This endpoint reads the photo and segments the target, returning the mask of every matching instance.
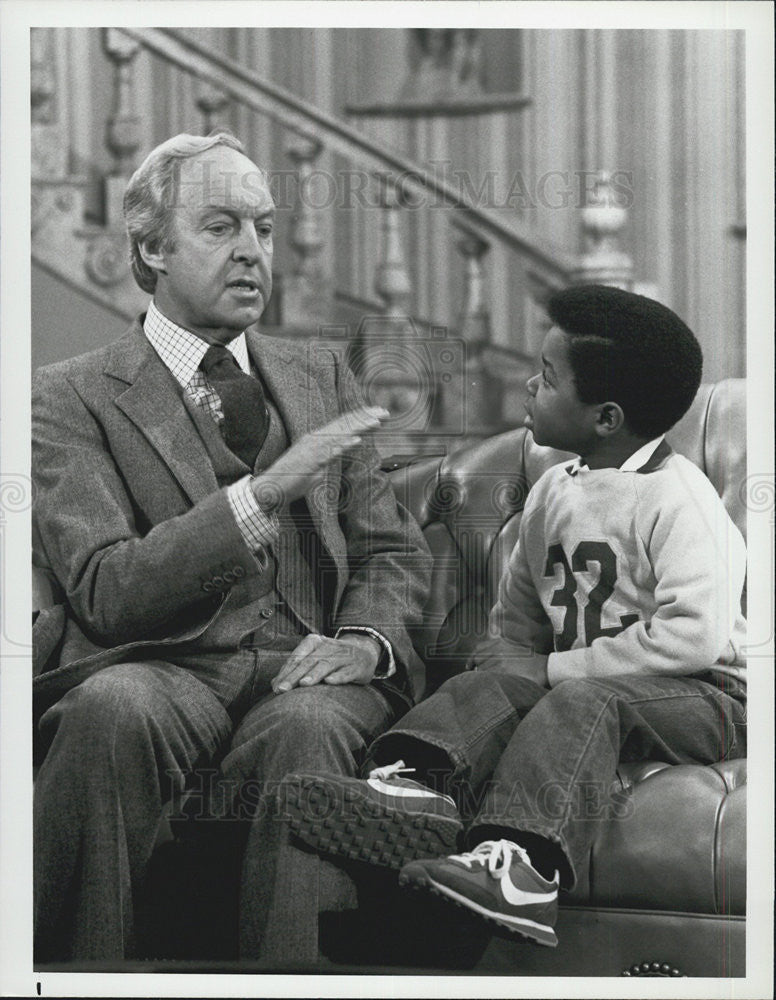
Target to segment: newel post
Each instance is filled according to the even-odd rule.
[[[583,252],[578,266],[571,275],[572,284],[596,283],[630,289],[633,284],[633,263],[629,255],[622,250],[620,244],[622,233],[627,221],[627,210],[618,196],[618,191],[609,172],[602,172],[596,180],[589,201],[582,210]]]

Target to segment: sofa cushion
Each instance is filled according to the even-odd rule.
[[[746,759],[739,759],[712,765],[674,765],[652,762],[621,766],[620,775],[629,795],[619,801],[617,821],[602,821],[591,851],[588,866],[567,901],[590,905],[743,915],[746,910]]]

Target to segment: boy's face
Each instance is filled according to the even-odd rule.
[[[579,400],[568,355],[569,339],[560,327],[554,326],[547,333],[542,346],[542,371],[527,381],[529,397],[525,405],[528,412],[523,425],[531,430],[536,443],[585,456],[598,442],[595,428],[598,405],[586,404]]]

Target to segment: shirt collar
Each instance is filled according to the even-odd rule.
[[[144,322],[144,333],[162,361],[183,388],[189,385],[210,345],[199,337],[168,319],[151,300]],[[250,375],[250,364],[244,331],[226,346],[231,352],[243,372]]]
[[[638,471],[647,464],[650,459],[664,440],[664,435],[661,435],[641,447],[626,459],[618,469],[622,472],[633,472]]]
[[[664,435],[660,435],[639,448],[634,452],[614,471],[625,472],[638,472],[646,467],[664,441]],[[577,458],[569,465],[565,467],[570,476],[574,476],[579,472],[590,472],[588,466],[581,458]]]

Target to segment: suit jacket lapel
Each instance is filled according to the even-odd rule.
[[[296,351],[281,341],[262,336],[250,330],[245,333],[249,351],[283,418],[291,444],[312,429],[322,426],[326,421],[326,410],[317,380],[305,362],[306,345],[302,342]],[[324,507],[316,497],[317,490],[309,492],[305,497],[318,533],[326,541],[327,528]],[[330,470],[319,488],[325,496]]]
[[[292,443],[312,429],[322,426],[326,421],[326,411],[319,384],[306,361],[306,344],[294,349],[284,342],[263,336],[249,330],[246,335],[249,352],[279,410]],[[335,476],[335,471],[328,469],[320,486],[306,495],[305,500],[319,540],[333,558],[337,566],[340,582],[347,576],[346,558],[336,524],[336,505],[332,503],[321,503],[321,497],[329,497],[329,478]],[[283,567],[292,564],[289,553],[284,549],[289,545],[290,533],[281,531],[276,543],[280,567],[277,582],[278,587],[302,620],[315,630],[319,628],[320,611],[311,594],[284,576]],[[332,481],[330,486],[338,488],[338,481]]]
[[[105,370],[106,375],[126,384],[126,388],[120,389],[115,398],[116,404],[138,428],[152,445],[193,504],[213,492],[217,487],[215,473],[203,442],[181,398],[181,388],[145,337],[140,322],[136,321],[126,336],[117,342]]]
[[[250,329],[245,334],[249,352],[282,415],[291,443],[325,420],[325,410],[317,381],[304,363],[305,343],[300,343],[298,350],[294,350],[282,341],[260,335]]]

